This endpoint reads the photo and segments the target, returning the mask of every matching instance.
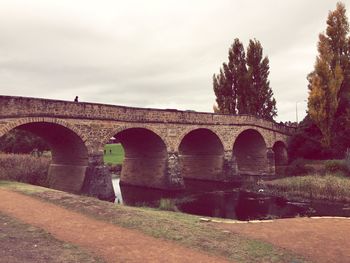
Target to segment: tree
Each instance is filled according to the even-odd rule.
[[[263,58],[263,54],[262,47],[259,41],[255,40],[250,40],[249,45],[247,49],[247,58],[248,74],[249,86],[248,113],[253,114],[268,119],[272,119],[277,115],[276,102],[273,97],[273,93],[270,87],[270,83],[268,79],[269,73],[269,61],[267,57]]]
[[[322,136],[320,129],[314,124],[315,123],[311,120],[309,114],[299,123],[298,127],[297,132],[290,137],[288,143],[288,151],[289,161],[292,161],[298,158],[311,159],[325,159],[329,158],[328,152],[324,152],[320,143]]]
[[[50,150],[49,145],[41,138],[31,133],[24,130],[17,129],[13,129],[4,136],[0,138],[0,152],[15,153],[30,153],[33,149],[37,149],[41,152],[45,150]]]
[[[318,55],[316,59],[314,70],[308,76],[309,86],[308,113],[312,119],[322,132],[322,145],[326,148],[330,148],[332,143],[332,135],[334,128],[334,124],[337,112],[339,116],[343,115],[343,110],[339,111],[340,98],[342,98],[341,104],[346,105],[346,100],[350,83],[349,68],[349,46],[350,42],[347,36],[349,29],[349,25],[347,20],[345,6],[341,3],[337,3],[337,7],[335,11],[329,13],[327,21],[327,26],[326,33],[319,34],[318,51]]]
[[[243,98],[241,95],[245,85],[246,85],[246,74],[247,72],[246,65],[244,48],[241,42],[236,38],[231,46],[229,50],[229,54],[228,58],[229,60],[228,64],[224,63],[222,69],[220,69],[219,75],[213,75],[213,86],[216,97],[216,101],[219,109],[221,113],[234,114],[238,113],[239,109],[243,110],[244,106],[240,104]]]
[[[213,104],[213,112],[216,113],[220,113],[220,111],[217,105],[218,104]]]
[[[262,58],[262,47],[259,41],[250,41],[246,57],[243,45],[237,38],[229,49],[228,64],[224,63],[218,75],[213,75],[213,86],[219,111],[222,113],[237,114],[250,114],[269,119],[271,119],[277,115],[276,106],[276,102],[273,98],[273,93],[269,85],[268,77],[269,73],[269,61],[267,57]]]

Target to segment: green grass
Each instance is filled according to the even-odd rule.
[[[300,176],[290,177],[269,181],[264,183],[269,191],[279,195],[283,195],[289,197],[297,197],[311,199],[318,199],[334,201],[350,201],[350,178],[333,174],[328,174],[323,176],[319,175],[314,175]]]
[[[124,159],[124,150],[121,144],[106,144],[104,148],[105,152],[104,157],[104,163],[107,164],[122,164],[122,163]]]
[[[13,189],[13,190],[27,194],[32,194],[36,193],[43,192],[47,191],[48,188],[43,187],[29,184],[19,182],[11,181],[0,180],[0,188],[2,188],[7,189],[5,188]],[[52,189],[51,189],[51,191],[56,191]]]

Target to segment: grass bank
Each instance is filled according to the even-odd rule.
[[[104,163],[107,164],[111,164],[113,165],[118,164],[122,164],[122,163],[124,159],[124,150],[121,144],[106,144],[104,148]]]
[[[296,198],[315,199],[344,202],[345,201],[350,201],[350,178],[333,174],[328,174],[324,175],[312,175],[302,176],[288,177],[281,179],[263,182],[268,191],[273,193],[273,194],[285,196],[289,198]]]
[[[303,262],[301,257],[290,252],[290,251],[276,247],[268,243],[256,240],[250,239],[235,233],[227,231],[219,230],[210,224],[200,221],[200,217],[186,214],[159,210],[148,208],[143,208],[129,207],[102,201],[88,197],[75,195],[40,187],[13,182],[0,181],[0,187],[15,190],[40,199],[49,202],[59,205],[68,209],[73,210],[94,218],[124,227],[137,230],[154,237],[169,240],[190,248],[206,252],[217,256],[221,256],[236,262]]]

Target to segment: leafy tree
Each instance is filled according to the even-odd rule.
[[[14,129],[2,137],[0,139],[0,151],[11,153],[30,153],[33,149],[37,149],[41,152],[45,150],[49,150],[49,147],[45,141],[39,137],[29,132],[22,130],[18,129]]]
[[[213,86],[216,97],[217,106],[221,113],[234,114],[250,114],[260,116],[264,118],[271,119],[277,115],[276,102],[273,98],[273,93],[269,85],[268,77],[269,73],[269,61],[267,57],[262,58],[262,47],[259,41],[251,40],[248,48],[246,57],[244,48],[239,39],[235,39],[229,50],[228,63],[224,63],[218,75],[213,75]]]
[[[242,94],[246,84],[246,74],[247,72],[246,65],[244,48],[241,42],[236,38],[231,46],[229,50],[229,54],[228,58],[229,60],[228,64],[224,63],[223,62],[223,66],[218,75],[213,74],[213,86],[216,97],[216,101],[219,109],[221,113],[232,114],[237,114],[239,109],[243,110],[242,99],[243,99]]]
[[[337,112],[340,117],[343,113],[339,109],[340,99],[342,98],[341,104],[346,105],[346,99],[350,83],[349,68],[349,39],[347,35],[349,31],[349,26],[345,12],[345,6],[341,3],[337,3],[337,7],[335,11],[329,13],[327,21],[327,26],[326,33],[319,34],[318,51],[314,71],[310,73],[308,77],[309,85],[308,113],[312,119],[322,132],[322,145],[326,148],[330,148],[332,144],[332,137],[334,129],[334,124]]]
[[[320,142],[322,137],[322,134],[320,130],[311,119],[308,114],[304,119],[304,120],[299,123],[297,132],[289,138],[288,145],[288,152],[289,160],[292,161],[298,158],[311,159],[324,159],[329,157],[329,154],[323,150]]]
[[[248,113],[257,115],[267,119],[273,119],[273,117],[277,116],[276,102],[273,97],[273,93],[270,87],[270,83],[268,79],[269,73],[269,59],[266,57],[263,58],[263,52],[262,47],[259,41],[255,40],[250,40],[249,45],[247,49],[247,62],[248,70],[249,90],[248,109]]]

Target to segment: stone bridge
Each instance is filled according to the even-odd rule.
[[[244,115],[227,115],[186,111],[137,108],[81,102],[73,102],[22,97],[0,96],[0,137],[15,128],[29,131],[45,139],[52,149],[52,160],[49,170],[49,183],[52,188],[78,193],[87,192],[96,195],[104,194],[104,188],[110,187],[110,179],[104,176],[106,168],[103,164],[104,146],[113,135],[122,143],[125,153],[121,177],[121,183],[163,189],[180,189],[184,187],[184,178],[218,181],[231,181],[246,175],[275,175],[277,167],[287,164],[286,140],[293,133],[294,129],[252,116]]]

